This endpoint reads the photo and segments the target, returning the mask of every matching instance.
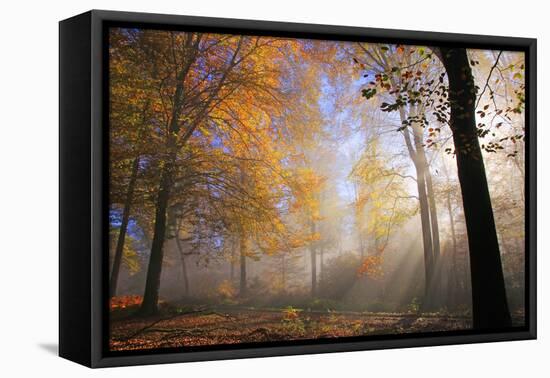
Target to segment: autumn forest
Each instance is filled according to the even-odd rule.
[[[382,335],[510,328],[524,325],[525,285],[525,61],[524,52],[224,34],[145,29],[111,28],[109,34],[109,346],[116,351]]]

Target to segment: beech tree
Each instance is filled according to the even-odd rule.
[[[468,236],[471,269],[474,328],[490,328],[507,327],[511,325],[497,234],[484,165],[476,127],[475,106],[477,93],[466,50],[462,48],[440,48],[439,56],[445,67],[449,84],[450,122],[456,154],[458,176],[460,183]]]
[[[425,139],[429,144],[431,140],[424,137],[427,131],[431,130],[430,135],[439,128],[426,127],[428,123],[423,102],[415,101],[422,91],[434,81],[433,76],[438,74],[438,69],[429,66],[425,63],[433,58],[423,49],[415,49],[408,46],[398,45],[392,46],[357,44],[351,51],[353,61],[370,81],[368,87],[362,91],[363,97],[369,99],[376,95],[385,94],[388,102],[382,101],[380,105],[381,110],[385,112],[398,111],[401,125],[396,130],[402,134],[406,149],[415,169],[418,197],[423,240],[425,277],[425,297],[424,306],[433,307],[434,291],[438,284],[434,277],[437,273],[440,248],[438,218],[432,179],[426,151]]]

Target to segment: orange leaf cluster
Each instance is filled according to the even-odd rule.
[[[112,310],[119,309],[123,309],[128,307],[137,306],[141,304],[143,299],[143,297],[138,295],[129,295],[125,296],[118,296],[111,298],[110,305],[110,309]]]
[[[357,273],[358,276],[363,276],[365,275],[371,278],[377,279],[383,277],[382,264],[383,260],[382,256],[378,255],[374,255],[370,256],[367,256],[363,261],[360,267],[358,268]]]

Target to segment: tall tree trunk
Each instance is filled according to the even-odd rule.
[[[425,275],[425,282],[424,305],[431,308],[430,293],[430,288],[432,284],[432,279],[434,271],[434,262],[433,239],[430,217],[430,209],[428,199],[426,184],[426,175],[428,168],[427,164],[421,164],[418,148],[423,148],[422,137],[420,137],[420,143],[418,143],[418,133],[414,130],[420,126],[413,124],[413,131],[414,147],[411,139],[410,132],[408,127],[403,130],[403,134],[409,155],[415,167],[417,179],[416,177],[420,212],[423,244]],[[402,124],[409,121],[407,114],[404,107],[399,107],[399,113]],[[382,58],[387,71],[394,67],[383,53]],[[392,76],[390,76],[390,81],[395,88],[396,83]],[[410,59],[407,58],[407,64],[410,64]],[[425,153],[423,156],[425,161]]]
[[[417,167],[417,187],[419,198],[421,223],[424,249],[425,273],[425,305],[429,307],[430,301],[430,288],[432,284],[433,272],[434,272],[433,251],[429,209],[429,205],[427,197],[424,171],[421,167]]]
[[[116,246],[109,287],[110,291],[110,298],[116,295],[118,281],[123,254],[126,234],[129,221],[130,213],[134,195],[136,180],[137,182],[137,175],[139,168],[140,157],[137,155],[132,164],[132,170],[123,210],[123,215]]]
[[[179,238],[179,227],[176,231],[176,233],[175,238],[177,247],[180,254],[180,258],[182,266],[182,275],[184,283],[184,293],[186,297],[189,296],[189,281],[186,263],[185,254],[183,247],[182,248],[181,242]]]
[[[457,261],[457,245],[454,216],[452,208],[450,189],[448,189],[446,196],[446,202],[447,210],[449,215],[451,234],[451,240],[452,244],[451,257],[449,263],[449,275],[448,284],[450,288],[449,301],[449,308],[455,308],[457,303],[459,288],[458,280]]]
[[[231,247],[230,264],[230,280],[233,284],[234,283],[235,277],[235,254],[236,256],[235,248],[235,243],[234,240]]]
[[[435,199],[435,195],[433,187],[433,182],[431,173],[429,169],[429,165],[427,165],[425,174],[426,178],[426,182],[427,194],[429,203],[430,211],[431,228],[432,232],[433,252],[434,264],[437,266],[440,255],[440,246],[439,225],[438,221],[437,208]]]
[[[417,144],[422,144],[422,140],[417,141],[418,137],[414,138],[414,128],[413,133],[414,145],[408,128],[404,128],[403,133],[405,143],[416,172],[416,179],[420,212],[422,234],[424,258],[425,277],[424,304],[429,305],[429,294],[433,271],[433,251],[429,204],[427,197],[425,174],[426,170],[426,165],[421,164],[417,156]],[[403,108],[399,108],[401,122],[409,120]]]
[[[160,280],[161,276],[166,228],[167,209],[171,186],[172,178],[172,168],[165,166],[162,173],[156,206],[154,232],[151,248],[151,253],[149,261],[146,279],[145,291],[143,301],[140,310],[140,315],[147,316],[155,314],[158,310],[158,302],[160,286]]]
[[[361,260],[365,259],[364,258],[365,251],[365,245],[362,233],[363,231],[361,226],[363,222],[359,222],[362,214],[361,210],[361,214],[356,214],[356,223],[357,233],[359,245],[359,252]],[[357,182],[353,183],[355,201],[356,205],[359,201],[359,190],[358,186],[359,186]],[[358,208],[356,206],[355,211],[358,212]],[[366,145],[368,145],[368,139],[367,137]]]
[[[425,150],[423,136],[423,128],[415,122],[413,125],[413,131],[417,163],[420,166],[423,173],[426,186],[426,193],[428,201],[430,220],[430,224],[432,240],[432,255],[434,264],[437,264],[437,261],[440,255],[440,245],[438,221],[434,190],[433,189],[433,182]]]
[[[324,243],[321,243],[320,248],[320,282],[323,283],[324,281],[325,268],[324,265],[324,256],[325,248]]]
[[[430,213],[430,221],[432,241],[433,259],[433,271],[431,283],[429,290],[430,300],[433,308],[436,309],[442,305],[443,299],[442,283],[443,267],[440,260],[440,245],[439,228],[437,210],[431,172],[425,156],[425,153],[422,146],[423,159],[425,163],[425,171],[426,189]]]
[[[417,122],[413,122],[412,129],[413,127],[413,137],[415,145],[416,157],[417,162],[422,168],[424,175],[426,185],[426,189],[429,205],[430,221],[432,241],[432,251],[434,264],[436,264],[440,255],[440,245],[438,221],[434,190],[433,189],[433,181],[424,145],[424,128]],[[419,117],[424,114],[424,109],[419,113],[416,105],[415,108],[415,115]]]
[[[494,218],[483,160],[476,129],[475,111],[476,89],[466,50],[462,48],[440,48],[439,55],[446,69],[449,85],[449,98],[451,109],[451,117],[450,122],[456,154],[458,173],[461,189],[468,237],[472,290],[472,300],[474,329],[511,327],[511,319],[506,296],[506,291]]]
[[[439,231],[438,227],[437,212],[433,190],[433,184],[424,146],[423,133],[423,127],[414,121],[412,126],[416,155],[416,162],[422,172],[425,185],[426,200],[429,214],[429,226],[432,252],[431,257],[431,272],[425,288],[425,298],[426,300],[424,304],[427,309],[433,309],[439,306],[441,297],[440,292],[441,284],[440,286],[441,267],[438,263],[440,252]],[[418,112],[415,106],[415,115],[418,116]]]
[[[281,280],[282,292],[285,292],[286,288],[286,264],[285,257],[286,256],[282,255],[281,262]]]
[[[314,299],[317,295],[317,252],[316,241],[313,241],[310,245],[311,270],[311,295]],[[316,233],[316,227],[315,223],[312,219],[310,224],[311,230],[312,235]]]
[[[158,311],[158,303],[163,257],[163,249],[165,240],[167,211],[173,179],[178,148],[178,144],[176,139],[181,128],[180,117],[184,100],[184,88],[187,75],[196,59],[201,36],[193,33],[188,36],[185,46],[190,52],[188,59],[176,76],[176,86],[173,99],[172,111],[166,139],[166,156],[162,170],[157,196],[154,229],[151,251],[147,272],[144,297],[139,313],[143,316],[148,316],[154,314]],[[198,123],[189,127],[182,139],[180,145],[185,144]]]
[[[239,236],[240,258],[240,286],[239,295],[242,297],[246,296],[247,292],[247,274],[246,267],[247,245],[247,237],[243,218],[241,219],[239,221]],[[246,188],[247,186],[246,167],[245,169],[244,161],[241,161],[239,166],[240,176],[240,184],[242,188]]]
[[[447,193],[447,209],[449,214],[452,242],[452,248],[453,264],[456,270],[456,268],[457,243],[455,226],[455,222],[453,213],[452,209],[451,198],[450,193]]]
[[[247,294],[247,276],[246,267],[247,243],[243,228],[241,225],[240,236],[240,242],[239,240],[240,248],[240,286],[239,295],[242,297]]]
[[[429,165],[427,161],[423,147],[422,148],[423,159],[426,163],[425,170],[426,188],[430,212],[430,218],[433,253],[433,275],[429,293],[432,306],[435,309],[439,308],[442,304],[443,300],[443,287],[442,283],[443,269],[440,259],[440,243],[439,228],[437,210],[435,195],[433,187],[432,177]]]

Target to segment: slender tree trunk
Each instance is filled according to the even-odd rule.
[[[457,247],[457,243],[455,225],[454,217],[452,209],[451,198],[450,193],[447,193],[447,209],[449,214],[452,242],[452,250],[453,262],[453,266],[455,266],[455,271],[456,269],[456,261]]]
[[[176,86],[173,99],[172,113],[168,127],[166,141],[166,157],[162,171],[157,197],[153,238],[151,248],[151,252],[147,272],[144,297],[139,313],[143,316],[148,316],[154,314],[158,311],[158,303],[163,257],[163,251],[166,229],[167,210],[173,181],[178,145],[176,139],[181,128],[180,119],[184,98],[184,86],[187,75],[197,56],[201,36],[199,35],[193,40],[195,34],[190,34],[186,41],[186,47],[191,52],[185,64],[176,76]],[[189,127],[180,144],[185,143],[196,126]]]
[[[423,150],[423,145],[422,136],[418,137],[418,132],[414,130],[420,126],[412,124],[413,133],[414,147],[411,138],[409,128],[403,129],[403,134],[409,155],[415,167],[417,179],[416,178],[417,186],[422,230],[425,274],[425,281],[424,306],[431,307],[430,292],[434,270],[434,262],[433,239],[430,217],[430,209],[428,199],[426,184],[426,176],[428,168],[427,163],[423,165],[420,161],[423,156],[425,161],[425,154],[420,154],[419,148]],[[401,122],[409,121],[405,109],[399,106],[399,113]],[[382,57],[387,70],[394,66],[388,62],[384,54]],[[396,84],[393,78],[390,75],[390,80],[393,86]],[[410,64],[410,60],[407,60],[407,64]]]
[[[168,142],[166,147],[169,152],[162,170],[159,188],[157,195],[154,230],[150,256],[147,273],[144,297],[142,305],[140,309],[140,315],[147,316],[155,314],[158,310],[158,303],[164,248],[168,204],[173,183],[173,178],[175,166],[176,150],[176,143],[173,135],[168,135]],[[178,108],[180,107],[177,103],[181,102],[182,89],[179,85],[176,95],[176,104]],[[179,111],[174,111],[173,122],[178,123]]]
[[[425,299],[423,305],[426,307],[432,307],[430,293],[433,281],[434,267],[434,245],[429,205],[426,184],[426,175],[429,174],[427,163],[422,164],[421,160],[426,157],[423,151],[423,145],[422,136],[418,137],[418,128],[421,126],[413,124],[412,126],[414,143],[414,147],[411,141],[410,132],[408,127],[403,130],[403,134],[408,152],[414,164],[417,176],[417,185],[420,211],[423,241],[425,276]],[[404,107],[399,107],[400,120],[403,122],[409,121]],[[394,64],[388,61],[386,55],[382,54],[381,57],[387,70],[390,70]],[[390,76],[390,81],[394,87],[396,83],[392,76]],[[407,57],[406,64],[410,64],[410,60]],[[436,244],[439,245],[439,239]]]
[[[416,150],[418,144],[422,144],[422,140],[418,141],[418,137],[414,138],[414,128],[413,131],[413,138],[415,142],[413,146],[409,129],[407,127],[403,132],[405,143],[416,172],[416,179],[420,212],[422,234],[424,258],[425,278],[424,304],[429,305],[429,289],[432,281],[433,267],[433,251],[429,204],[427,197],[426,187],[425,172],[426,165],[422,165],[419,161]],[[399,108],[400,118],[402,122],[408,120],[404,108]]]
[[[428,309],[438,308],[441,297],[440,292],[441,287],[440,283],[441,267],[438,263],[440,252],[439,231],[438,227],[437,212],[433,190],[433,185],[428,163],[425,152],[423,136],[423,128],[414,121],[412,128],[415,146],[417,163],[423,175],[425,186],[426,199],[429,215],[429,226],[432,251],[431,262],[431,273],[425,289],[426,296],[425,307]]]
[[[442,283],[443,271],[443,267],[440,260],[440,242],[437,209],[433,187],[432,177],[429,166],[425,157],[424,151],[422,151],[426,164],[425,173],[427,194],[430,212],[430,218],[433,253],[433,273],[431,285],[429,290],[432,304],[435,310],[436,309],[441,306],[443,301],[443,287]]]
[[[241,297],[246,296],[247,292],[247,274],[246,267],[247,245],[247,237],[244,223],[244,219],[240,219],[239,230],[239,236],[240,258],[240,288],[239,292]],[[246,188],[247,184],[246,169],[244,163],[241,161],[239,168],[240,174],[240,183],[242,188]]]
[[[320,247],[320,282],[323,283],[324,281],[325,268],[324,265],[324,257],[325,247],[323,242]]]
[[[423,133],[422,127],[415,122],[413,125],[413,131],[417,163],[420,166],[423,173],[426,186],[426,193],[428,201],[430,220],[430,224],[432,240],[432,252],[434,265],[436,264],[440,254],[440,245],[438,221],[434,190],[433,189],[433,182],[424,146]]]
[[[310,246],[311,269],[311,295],[314,299],[317,295],[317,252],[316,241],[313,241]],[[316,227],[315,223],[312,219],[310,225],[312,234],[316,234]]]
[[[364,249],[365,249],[363,237],[362,233],[363,231],[361,226],[362,222],[360,222],[361,215],[362,215],[362,210],[360,214],[356,214],[356,223],[357,233],[359,245],[359,252],[361,260],[363,260],[364,256]],[[353,183],[355,201],[356,205],[359,201],[359,193],[358,184],[359,183],[355,182]],[[358,211],[357,206],[355,209],[356,213]],[[366,141],[366,145],[368,145],[368,141]]]
[[[109,288],[111,297],[115,296],[117,291],[118,281],[123,254],[125,240],[131,209],[134,199],[135,186],[136,184],[140,161],[141,158],[138,151],[132,163],[131,173],[125,200],[121,225],[117,242],[111,275]],[[138,139],[142,138],[143,127],[144,127],[147,121],[147,117],[150,101],[146,99],[141,116],[141,125],[139,129]]]
[[[166,227],[167,210],[172,178],[171,167],[165,167],[162,173],[160,186],[157,199],[155,217],[154,233],[152,242],[151,251],[147,272],[145,290],[143,302],[140,311],[140,315],[147,316],[155,314],[158,310],[158,302],[163,258]]]
[[[435,193],[434,193],[432,176],[428,166],[426,166],[426,182],[427,194],[429,203],[430,211],[430,215],[432,234],[433,248],[433,252],[434,264],[437,266],[440,255],[440,246],[439,225],[438,221],[437,208],[435,198]]]
[[[421,222],[423,238],[425,269],[425,304],[428,305],[430,300],[430,288],[432,283],[433,273],[433,251],[430,220],[429,207],[426,191],[425,175],[422,168],[420,166],[417,170],[417,188],[419,196]]]
[[[241,225],[240,236],[240,243],[239,241],[240,247],[240,290],[239,292],[241,297],[244,297],[247,293],[247,277],[246,264],[246,260],[247,250],[246,252],[247,243],[243,228]]]
[[[426,160],[426,168],[425,173],[427,194],[430,211],[430,219],[432,236],[433,250],[433,273],[430,291],[432,306],[436,309],[442,305],[443,301],[443,287],[442,283],[443,271],[443,267],[440,260],[440,241],[437,209],[433,187],[432,176],[424,154],[424,160]]]
[[[230,264],[230,280],[233,284],[235,280],[235,242],[233,242],[231,247]]]
[[[511,319],[506,296],[506,291],[495,224],[483,159],[477,134],[475,115],[476,90],[466,50],[462,48],[440,48],[439,55],[447,72],[449,84],[449,99],[451,106],[451,117],[450,122],[456,154],[458,173],[462,194],[468,239],[472,288],[472,300],[474,329],[511,327]]]
[[[185,254],[184,250],[181,244],[178,233],[179,229],[176,232],[175,238],[177,247],[180,254],[180,258],[182,266],[182,275],[184,283],[184,293],[186,297],[189,296],[189,281],[186,263]]]
[[[137,182],[137,175],[139,168],[140,157],[139,156],[134,159],[132,166],[132,170],[124,205],[122,221],[121,224],[117,241],[111,275],[109,288],[111,297],[116,295],[118,281],[123,254],[126,234],[129,221],[130,213],[134,195],[136,180]]]
[[[430,221],[432,241],[432,251],[434,264],[436,264],[440,255],[440,245],[438,221],[434,190],[433,189],[433,181],[424,145],[423,134],[423,127],[416,122],[414,122],[412,126],[415,146],[417,163],[421,166],[423,171],[426,185],[426,191],[429,205]],[[418,111],[415,109],[415,114],[419,116]]]
[[[281,262],[281,278],[282,292],[285,292],[286,288],[286,264],[285,257],[286,256],[282,255]]]
[[[455,308],[457,303],[459,288],[457,266],[457,244],[455,226],[454,215],[452,209],[452,207],[450,191],[448,191],[446,197],[446,204],[450,222],[451,236],[452,248],[449,264],[449,276],[448,283],[450,287],[449,293],[449,308]],[[449,259],[445,259],[448,261]]]

